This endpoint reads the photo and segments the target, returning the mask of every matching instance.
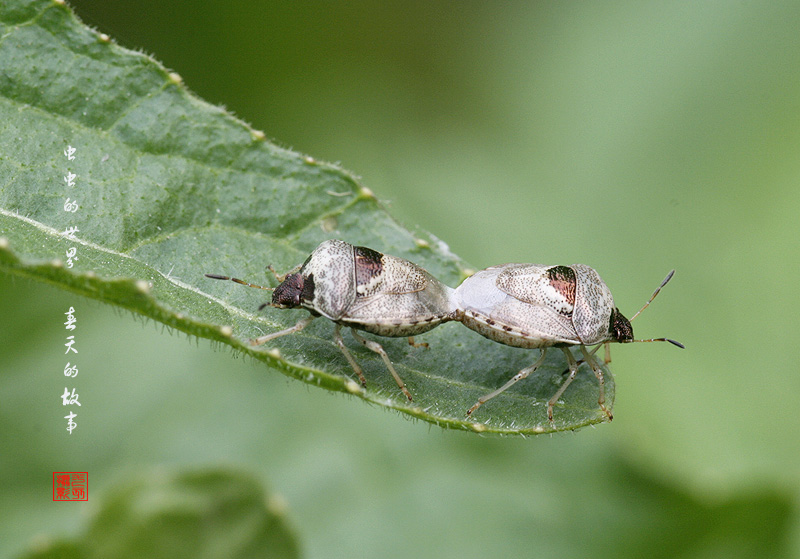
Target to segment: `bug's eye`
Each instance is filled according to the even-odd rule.
[[[633,340],[633,333],[632,326],[629,320],[622,315],[617,308],[615,308],[610,319],[610,332],[613,340],[619,342],[628,342]]]
[[[272,305],[287,308],[300,306],[301,302],[301,294],[303,293],[304,279],[301,273],[290,274],[274,291],[272,298]]]

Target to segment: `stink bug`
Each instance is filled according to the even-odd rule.
[[[212,279],[230,280],[251,287],[273,290],[271,302],[260,305],[259,310],[267,306],[284,309],[302,307],[312,313],[289,328],[253,339],[251,344],[260,345],[277,338],[300,331],[321,315],[335,323],[333,339],[363,384],[367,385],[362,369],[345,346],[340,330],[342,326],[350,327],[354,339],[380,356],[402,391],[410,401],[412,397],[381,345],[358,334],[356,329],[387,337],[409,337],[409,343],[415,345],[412,336],[426,332],[443,322],[454,319],[455,309],[452,302],[453,290],[412,262],[338,240],[329,240],[320,244],[301,266],[284,276],[277,276],[281,283],[275,288],[264,287],[226,276],[205,274]]]
[[[480,271],[468,278],[456,289],[457,319],[469,328],[494,341],[516,347],[541,349],[541,354],[534,364],[521,370],[500,388],[480,398],[467,412],[468,416],[489,400],[531,374],[543,363],[548,347],[558,347],[564,352],[569,368],[569,375],[547,404],[548,420],[553,422],[553,407],[577,374],[579,363],[567,347],[577,345],[585,362],[589,364],[598,380],[600,389],[598,404],[610,421],[613,414],[605,407],[604,378],[602,370],[593,357],[600,344],[606,344],[606,363],[610,362],[607,343],[612,342],[628,343],[634,342],[667,341],[683,349],[683,344],[666,338],[634,340],[631,323],[616,309],[611,292],[595,270],[585,265],[559,266],[547,266],[531,264],[505,264]],[[635,316],[645,309],[674,274],[673,270]],[[598,345],[592,352],[586,346]]]

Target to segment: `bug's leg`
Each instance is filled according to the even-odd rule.
[[[362,370],[345,345],[340,331],[341,325],[337,323],[334,330],[334,341],[342,352],[350,365],[358,376],[362,386],[366,386],[366,381]]]
[[[504,391],[520,380],[524,379],[536,370],[544,361],[547,349],[548,348],[542,348],[540,358],[532,365],[521,370],[500,388],[480,398],[465,414],[469,416],[482,405],[486,402]]]
[[[261,345],[271,340],[290,334],[295,333],[300,331],[310,324],[316,317],[313,315],[309,315],[309,316],[299,321],[293,326],[284,330],[249,340],[252,345]]]
[[[418,348],[422,347],[423,348],[428,348],[429,344],[424,342],[420,343],[415,342],[415,340],[413,336],[409,336],[408,339],[408,343],[413,347]]]
[[[356,340],[367,348],[381,356],[385,364],[394,378],[400,389],[405,394],[409,401],[412,401],[412,397],[410,393],[407,389],[404,383],[394,368],[387,354],[381,345],[376,342],[364,338],[358,334],[355,330],[351,328],[351,333]]]
[[[569,368],[570,373],[567,379],[562,384],[559,389],[548,402],[547,407],[548,419],[550,423],[553,423],[553,407],[569,385],[574,379],[577,373],[579,365],[568,348],[561,348],[565,355]]]
[[[283,282],[286,278],[288,274],[278,274],[271,264],[267,266],[267,269],[271,272],[278,282]]]
[[[604,349],[604,364],[608,365],[611,361],[610,346],[610,342],[604,342],[597,345],[591,350],[590,355],[594,356],[599,350],[602,346]],[[582,359],[577,361],[579,365],[586,360]]]
[[[580,348],[586,361],[591,367],[598,380],[600,391],[598,401],[598,403],[601,409],[606,415],[610,422],[613,418],[612,413],[605,407],[604,380],[603,371],[588,351],[585,346],[581,345]]]
[[[290,275],[297,272],[302,268],[302,264],[295,267],[284,274],[279,274],[274,268],[271,264],[267,266],[268,271],[269,270],[279,283],[281,283]]]

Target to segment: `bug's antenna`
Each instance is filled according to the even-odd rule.
[[[682,349],[685,349],[685,346],[681,343],[677,341],[671,339],[665,338],[655,338],[653,339],[631,340],[631,342],[655,342],[657,341],[668,342]]]
[[[236,283],[250,287],[255,288],[272,291],[276,288],[262,286],[246,282],[242,280],[237,278],[219,275],[213,274],[203,274],[208,278],[220,280],[227,280],[232,281]]]
[[[656,289],[648,301],[629,321],[633,321],[643,310],[647,308],[659,293],[664,286],[670,281],[674,274],[676,270],[672,270],[663,281],[660,286]],[[670,339],[666,341],[671,341]]]
[[[676,271],[672,269],[647,302],[638,312],[634,314],[630,321],[633,321],[643,310],[647,308],[659,293],[664,286],[670,281]],[[668,342],[680,348],[685,349],[684,345],[674,340],[666,338],[656,338],[652,339],[636,340],[631,340],[631,342],[652,342],[659,341]]]

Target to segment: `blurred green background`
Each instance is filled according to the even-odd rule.
[[[178,72],[197,95],[231,110],[280,144],[353,170],[407,227],[431,231],[476,268],[512,261],[558,264],[587,263],[600,271],[624,314],[636,312],[671,267],[678,270],[671,284],[635,324],[637,337],[669,336],[687,344],[685,352],[663,343],[613,347],[617,392],[614,423],[558,436],[502,439],[448,432],[312,388],[175,332],[170,335],[105,306],[22,279],[1,277],[0,458],[6,489],[0,493],[0,555],[14,555],[43,535],[77,535],[106,487],[148,467],[226,465],[251,472],[283,497],[307,557],[613,556],[684,557],[800,557],[800,374],[793,343],[798,311],[800,171],[800,3],[317,2],[183,1],[71,1],[79,17],[125,46],[144,49]],[[82,355],[81,421],[73,436],[62,434],[60,324],[67,307],[76,307]],[[91,499],[87,505],[51,503],[51,471],[89,470]]]

